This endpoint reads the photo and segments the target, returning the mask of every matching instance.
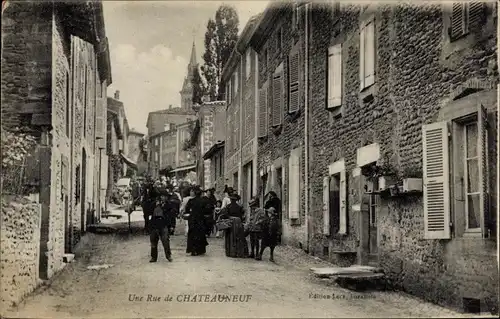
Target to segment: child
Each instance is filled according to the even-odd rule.
[[[217,200],[216,202],[216,206],[214,210],[214,220],[217,221],[221,213],[222,207],[222,202],[221,200]],[[217,230],[216,231],[216,238],[220,238],[222,233],[221,231]],[[214,226],[215,228],[215,225]]]
[[[261,258],[266,247],[270,247],[270,261],[274,263],[274,250],[277,245],[279,233],[279,224],[278,215],[275,209],[272,207],[266,211],[269,217],[268,222],[265,226],[262,235],[262,240],[260,254]]]

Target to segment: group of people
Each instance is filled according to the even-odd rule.
[[[266,195],[267,199],[263,208],[260,207],[260,202],[258,197],[252,198],[249,202],[249,212],[245,211],[240,202],[240,196],[234,192],[233,188],[226,188],[225,195],[219,215],[217,218],[217,228],[225,230],[225,250],[226,256],[236,258],[254,258],[257,260],[262,260],[262,254],[268,246],[270,249],[270,261],[274,261],[274,250],[280,239],[281,202],[276,193],[272,191]],[[250,250],[248,246],[247,237],[249,237],[250,243]]]
[[[158,258],[158,244],[161,240],[167,261],[173,261],[170,246],[170,236],[174,235],[178,219],[185,220],[185,233],[187,237],[186,253],[196,256],[204,255],[209,244],[206,238],[213,234],[217,237],[225,236],[225,252],[227,257],[249,257],[261,260],[264,249],[270,246],[272,261],[274,248],[279,241],[281,203],[275,192],[269,192],[264,208],[259,207],[260,203],[258,198],[252,198],[248,204],[250,208],[248,213],[240,203],[241,197],[230,187],[225,187],[224,196],[220,201],[216,198],[214,189],[203,190],[199,185],[175,185],[164,176],[158,180],[146,179],[140,188],[139,194],[145,222],[145,231],[149,233],[151,246],[151,262],[156,262]],[[248,245],[247,236],[250,240],[250,251]]]

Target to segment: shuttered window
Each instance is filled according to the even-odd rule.
[[[259,128],[258,137],[263,137],[267,136],[268,132],[268,117],[267,96],[267,92],[268,86],[267,81],[259,90]]]
[[[375,56],[376,52],[375,47],[375,21],[373,17],[364,23],[361,27],[360,34],[360,89],[362,90],[374,84],[375,80]]]
[[[329,48],[328,53],[328,95],[327,108],[333,108],[342,105],[342,88],[343,84],[342,65],[342,45],[338,44]]]
[[[449,153],[448,128],[446,122],[439,122],[423,126],[423,133],[422,137],[423,145],[423,185],[424,221],[424,234],[426,239],[450,239],[450,208],[449,203],[450,199],[449,166]]]
[[[300,203],[300,156],[301,154],[300,149],[295,149],[290,153],[288,174],[289,178],[288,183],[288,195],[289,218],[293,220],[294,219],[299,219]]]
[[[300,48],[297,44],[292,50],[288,58],[288,112],[293,113],[299,110],[300,106],[300,58]]]
[[[464,36],[473,31],[480,30],[483,23],[484,13],[484,3],[477,1],[471,1],[466,3],[455,3],[452,5],[452,9],[450,21],[450,40],[453,41],[458,39]]]
[[[245,65],[246,73],[245,71],[246,77],[247,80],[250,76],[251,72],[251,51],[249,48],[246,53]]]
[[[487,117],[487,113],[484,107],[479,103],[478,118],[478,142],[477,144],[479,160],[479,172],[478,176],[479,186],[479,203],[481,227],[483,231],[483,237],[488,237],[486,221],[489,221],[490,217],[488,185],[489,178],[488,165],[488,135],[487,130],[488,126]]]
[[[278,126],[282,124],[283,108],[283,67],[280,63],[273,76],[273,83],[272,87],[273,93],[272,118],[272,126]]]

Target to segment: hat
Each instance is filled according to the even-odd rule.
[[[260,203],[258,197],[256,196],[254,197],[249,201],[249,205],[250,207],[259,206]]]
[[[234,193],[231,193],[229,196],[230,199],[232,200],[236,200],[236,201],[240,199],[241,198],[238,194]]]

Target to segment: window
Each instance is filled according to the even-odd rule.
[[[268,63],[268,52],[267,47],[264,51],[263,56],[263,65],[264,71],[267,67]]]
[[[373,17],[362,24],[360,32],[360,89],[362,90],[369,87],[374,84],[375,80],[375,57],[376,53],[375,46],[375,21]]]
[[[159,153],[157,152],[155,152],[155,162],[158,162],[159,160]]]
[[[468,124],[464,125],[464,142],[465,150],[463,154],[464,156],[464,173],[465,188],[466,230],[480,230],[480,196],[479,173],[479,157],[477,144],[478,140],[478,126],[476,121]]]
[[[238,94],[239,88],[239,75],[237,70],[234,75],[234,92],[233,99],[234,97],[234,96]]]
[[[276,48],[277,52],[281,52],[282,48],[282,28],[279,28],[277,32],[276,39]]]
[[[281,63],[276,69],[273,76],[273,94],[272,117],[272,126],[278,126],[282,124],[283,108],[283,66]]]
[[[471,1],[466,3],[454,3],[452,7],[452,12],[451,14],[449,32],[451,42],[452,41],[456,40],[468,34],[472,31],[480,30],[480,28],[483,22],[484,7],[484,3],[476,1]]]
[[[292,49],[288,58],[288,112],[291,113],[297,112],[300,108],[300,60],[300,55],[299,46],[297,45]]]
[[[343,159],[334,163],[329,166],[329,176],[324,177],[323,182],[323,234],[328,236],[334,234],[347,234],[347,189],[345,163]]]
[[[335,108],[342,105],[342,88],[343,84],[342,61],[342,44],[337,44],[337,45],[330,47],[328,51],[328,74],[327,83],[328,81],[327,108],[330,109]]]
[[[155,139],[155,146],[158,146],[159,144],[159,140],[157,139]]]
[[[246,68],[246,78],[247,80],[250,76],[251,72],[251,51],[249,48],[246,53],[246,60],[245,64]]]
[[[424,125],[423,130],[423,157],[424,211],[425,239],[451,239],[451,230],[450,223],[452,219],[451,212],[453,210],[454,226],[454,232],[457,237],[466,236],[488,236],[489,207],[488,196],[487,116],[485,108],[479,105],[477,112],[452,120],[451,125],[447,122],[441,122]],[[449,140],[449,131],[451,135],[451,144]]]
[[[267,133],[268,127],[268,109],[267,105],[268,91],[268,86],[267,81],[259,90],[259,128],[258,137],[263,137],[267,136],[268,132]]]
[[[77,165],[75,171],[75,204],[79,204],[80,202],[80,190],[81,192],[80,185],[80,165]]]

